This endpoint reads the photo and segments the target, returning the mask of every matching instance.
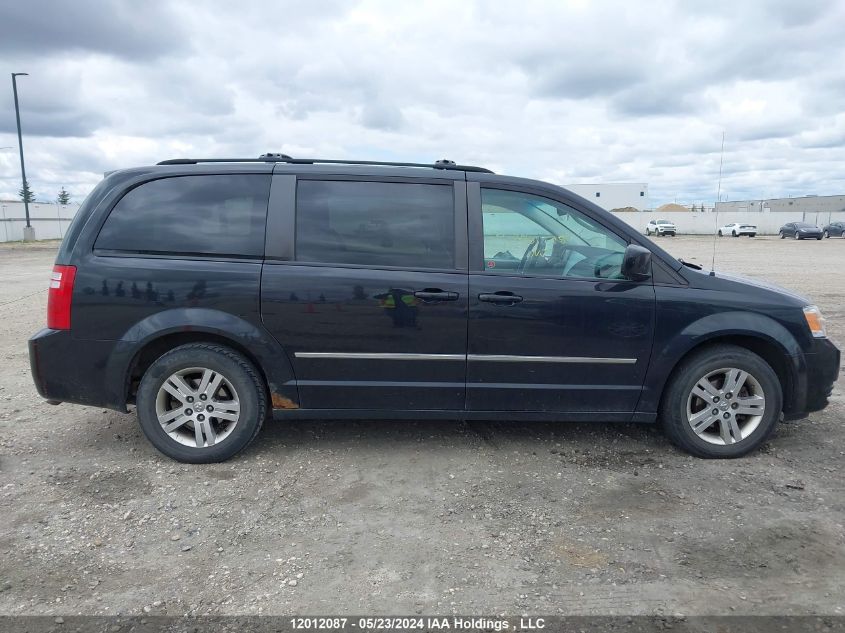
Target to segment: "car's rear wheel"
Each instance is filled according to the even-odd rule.
[[[256,369],[247,359],[229,348],[213,344],[196,343],[181,346],[169,351],[152,363],[141,380],[136,399],[139,421],[144,434],[159,451],[178,461],[192,463],[208,463],[224,461],[243,449],[255,438],[267,414],[267,399],[265,386]]]
[[[722,230],[719,230],[718,232],[718,236],[721,237],[723,236],[723,234]]]
[[[646,234],[647,236],[651,236],[651,232],[650,229],[647,228],[646,230]]]
[[[798,240],[800,240],[801,239],[798,232],[796,231],[793,235],[793,239]]]
[[[752,238],[756,237],[756,233],[750,233],[747,235],[751,238]]]
[[[737,237],[737,234],[735,230],[731,232],[733,237]]]
[[[660,414],[664,432],[674,444],[694,455],[706,458],[733,458],[743,456],[761,445],[774,430],[782,408],[782,389],[774,370],[760,357],[746,349],[731,345],[719,345],[705,349],[688,359],[677,369],[663,397]]]

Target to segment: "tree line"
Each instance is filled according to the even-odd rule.
[[[19,198],[24,202],[29,203],[36,203],[35,194],[30,187],[28,181],[25,181],[18,193]],[[55,198],[55,202],[60,205],[66,205],[70,203],[71,196],[64,187],[62,187]]]

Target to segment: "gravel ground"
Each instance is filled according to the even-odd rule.
[[[51,407],[39,399],[30,379],[25,339],[44,324],[47,280],[57,244],[32,245],[0,245],[0,508],[0,614],[316,614],[320,613],[767,614],[842,614],[845,610],[845,514],[842,471],[845,448],[843,380],[839,378],[830,408],[804,421],[780,425],[774,438],[753,456],[736,461],[703,461],[672,449],[654,426],[610,424],[391,422],[305,422],[268,424],[252,447],[227,464],[187,467],[160,456],[144,439],[133,415],[69,405]],[[845,341],[845,295],[841,292],[845,239],[805,242],[724,238],[718,242],[717,269],[767,278],[812,296],[826,313],[832,338]],[[691,261],[710,262],[711,240],[698,237],[659,238],[659,243]]]

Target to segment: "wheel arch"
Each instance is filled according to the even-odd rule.
[[[787,361],[788,356],[783,348],[773,341],[763,337],[745,334],[731,334],[722,336],[717,336],[703,341],[691,348],[677,360],[665,378],[661,391],[660,402],[662,403],[670,380],[680,366],[690,358],[708,349],[727,344],[732,345],[746,349],[761,357],[773,370],[777,376],[782,388],[784,410],[788,409],[792,403],[796,377],[796,373],[791,363]]]
[[[645,381],[643,395],[637,408],[638,412],[653,413],[659,410],[669,383],[679,366],[693,355],[713,346],[724,344],[732,344],[746,349],[758,355],[772,367],[782,387],[784,412],[789,412],[800,406],[802,395],[806,390],[806,373],[804,369],[804,356],[799,344],[783,326],[766,316],[742,313],[721,313],[692,324],[677,336],[673,337],[661,351],[655,353]],[[725,324],[738,321],[745,327],[730,328]]]
[[[125,336],[120,347],[122,352],[112,358],[110,373],[121,378],[120,388],[128,403],[133,402],[140,378],[149,366],[164,353],[183,344],[201,342],[214,343],[228,347],[245,356],[255,367],[264,381],[273,408],[298,408],[299,397],[293,370],[286,353],[272,336],[261,328],[237,316],[219,311],[206,309],[179,309],[155,314],[134,326]]]

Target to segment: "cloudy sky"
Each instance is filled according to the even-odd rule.
[[[301,2],[65,1],[26,0],[0,2],[0,118],[0,198],[15,198],[20,184],[10,72],[29,72],[18,80],[29,182],[38,199],[52,199],[64,185],[79,202],[106,171],[181,156],[254,156],[267,151],[282,151],[296,156],[421,161],[444,158],[558,183],[649,182],[653,205],[673,200],[710,204],[715,200],[722,132],[726,134],[722,191],[731,199],[845,192],[845,3],[841,0],[732,0],[613,2],[541,0],[423,2],[314,0]]]

